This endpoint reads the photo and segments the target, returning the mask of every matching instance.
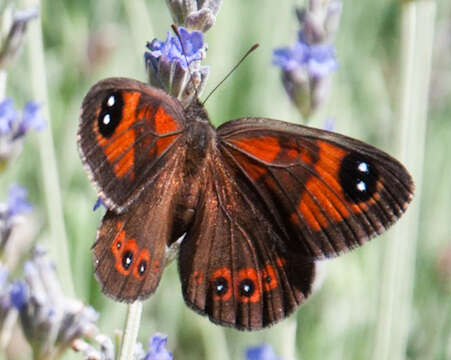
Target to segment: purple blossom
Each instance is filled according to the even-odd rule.
[[[45,126],[46,122],[44,118],[41,113],[41,106],[35,102],[30,101],[25,105],[22,116],[22,120],[20,124],[16,134],[14,136],[15,138],[22,137],[30,129],[38,130],[42,130]]]
[[[101,206],[102,206],[107,209],[107,206],[106,205],[100,197],[98,197],[96,202],[93,207],[93,211],[95,211]]]
[[[14,108],[12,99],[8,98],[7,98],[1,102],[0,103],[0,134],[8,134],[11,130],[14,122],[17,121],[18,116],[17,112]]]
[[[304,68],[312,78],[319,78],[324,77],[337,68],[337,63],[333,46],[329,45],[319,44],[311,45],[301,39],[291,48],[286,47],[284,48],[275,49],[273,53],[273,64],[282,68],[283,71],[292,71],[298,69]]]
[[[9,217],[22,213],[30,212],[32,208],[31,204],[26,201],[27,195],[27,190],[15,184],[10,187],[8,194],[7,211]]]
[[[40,130],[45,127],[45,120],[41,113],[41,106],[31,100],[26,104],[22,112],[22,116],[19,116],[18,112],[15,110],[12,99],[8,98],[0,103],[0,135],[9,135],[12,140],[15,140],[23,137],[29,129]]]
[[[28,294],[29,292],[27,284],[23,281],[19,280],[11,284],[10,294],[11,302],[14,307],[20,311],[26,304],[28,300]]]
[[[201,60],[202,58],[202,51],[204,46],[202,33],[194,30],[191,34],[184,28],[180,26],[179,32],[183,47],[182,47],[178,37],[172,35],[168,32],[166,40],[162,42],[156,39],[146,45],[150,52],[145,52],[145,57],[146,63],[151,63],[155,68],[157,63],[162,59],[171,63],[173,62],[177,62],[186,69],[187,67],[187,59],[189,64],[194,61]]]
[[[246,360],[278,360],[274,351],[272,347],[268,345],[264,344],[262,345],[249,348],[246,352]]]
[[[143,360],[172,360],[173,358],[172,353],[168,351],[165,347],[167,342],[167,336],[159,333],[157,333],[150,339],[148,352],[145,356]]]

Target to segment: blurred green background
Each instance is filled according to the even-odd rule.
[[[143,57],[146,41],[165,38],[172,20],[163,0],[91,1],[86,0],[42,1],[42,18],[52,132],[55,145],[72,274],[77,297],[90,304],[100,313],[100,329],[110,337],[123,326],[126,306],[112,301],[101,294],[92,273],[91,247],[104,210],[92,211],[96,196],[83,169],[77,152],[76,137],[81,101],[92,84],[105,77],[124,76],[146,81]],[[169,334],[168,348],[173,351],[176,359],[243,359],[246,347],[264,342],[271,344],[281,356],[283,346],[293,340],[286,337],[297,319],[296,342],[297,352],[301,359],[364,359],[373,355],[381,291],[385,285],[382,279],[386,250],[396,239],[390,236],[392,230],[362,248],[322,265],[323,284],[290,319],[267,330],[254,333],[244,333],[229,329],[223,330],[184,306],[175,262],[167,268],[156,294],[145,302],[139,338],[144,344],[155,331]],[[419,231],[415,264],[413,295],[408,326],[407,359],[451,359],[451,172],[449,143],[451,139],[451,2],[442,0],[438,5],[426,142],[423,184],[421,190]],[[335,118],[335,131],[362,139],[396,155],[397,110],[399,106],[401,1],[385,0],[362,0],[345,3],[336,43],[339,67],[334,76],[328,101],[311,122],[312,126],[322,127],[326,118]],[[216,24],[205,36],[209,46],[206,62],[212,68],[205,95],[217,84],[253,43],[259,43],[260,47],[211,98],[206,106],[213,123],[217,125],[230,119],[246,116],[265,116],[296,122],[302,121],[284,93],[278,69],[271,65],[272,49],[294,43],[298,26],[293,7],[303,2],[262,0],[230,1],[223,2]],[[28,189],[41,225],[37,241],[48,241],[48,218],[43,191],[38,141],[38,133],[27,138],[25,149],[17,161],[0,179],[2,200],[9,183],[17,181]],[[26,51],[9,71],[7,94],[20,105],[33,96],[30,87],[30,55]],[[19,9],[25,3],[17,2]]]

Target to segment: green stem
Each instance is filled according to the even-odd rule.
[[[46,204],[47,218],[50,228],[49,252],[56,263],[60,280],[67,296],[74,296],[74,291],[70,266],[67,238],[64,221],[59,179],[54,145],[53,141],[51,119],[49,111],[49,102],[43,44],[42,33],[41,19],[40,17],[29,24],[28,38],[28,53],[31,72],[30,83],[34,99],[42,105],[42,111],[43,115],[47,121],[47,126],[38,136],[42,176]],[[40,0],[28,0],[28,5],[36,5],[39,9]]]
[[[133,359],[133,356],[136,342],[140,325],[142,310],[142,302],[137,301],[127,306],[127,313],[126,322],[124,328],[121,348],[120,353],[119,360],[129,360]]]
[[[2,101],[5,97],[6,93],[7,79],[7,72],[5,69],[1,69],[0,72],[0,101]]]
[[[416,183],[416,191],[415,198],[405,216],[395,227],[391,234],[392,238],[386,250],[386,260],[382,282],[384,286],[381,291],[381,295],[373,359],[381,360],[405,358],[412,300],[412,293],[415,269],[416,249],[418,234],[419,214],[421,194],[424,150],[427,118],[427,109],[436,3],[429,1],[404,2],[402,12],[401,55],[401,92],[400,115],[400,130],[398,138],[400,159],[410,171]]]

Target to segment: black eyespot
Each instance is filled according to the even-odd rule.
[[[122,259],[122,265],[124,269],[128,270],[130,267],[133,261],[133,252],[131,251],[127,251],[123,254]]]
[[[247,279],[242,280],[239,285],[239,293],[241,296],[250,297],[254,294],[255,290],[255,286],[254,282],[250,279],[246,278]]]
[[[265,282],[267,283],[271,283],[272,280],[271,275],[270,277],[269,275],[265,277]]]
[[[214,280],[213,285],[213,287],[216,294],[220,296],[221,296],[227,293],[228,289],[228,284],[227,280],[223,277],[218,277]]]
[[[120,241],[116,243],[118,244],[116,245],[117,249],[120,249],[122,244],[121,243]]]
[[[116,128],[119,124],[121,120],[122,116],[122,112],[124,104],[123,98],[121,92],[115,91],[107,94],[104,100],[103,99],[101,110],[98,117],[98,125],[99,131],[101,135],[108,138],[108,137],[112,136]]]
[[[343,189],[348,201],[356,203],[368,201],[374,194],[377,190],[377,183],[379,176],[377,170],[370,160],[366,156],[353,152],[352,152],[343,158],[339,171],[339,178],[340,184]]]
[[[147,266],[147,262],[144,260],[143,260],[139,263],[138,268],[138,272],[140,276],[141,274],[141,276],[145,273]]]

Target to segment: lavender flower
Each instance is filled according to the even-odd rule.
[[[337,29],[341,10],[341,3],[337,1],[326,2],[317,0],[310,0],[308,9],[298,10],[298,17],[301,24],[298,40],[293,47],[276,48],[273,53],[273,64],[280,67],[282,71],[282,82],[287,93],[303,117],[309,118],[312,114],[324,101],[329,85],[329,74],[338,67],[334,48],[330,43]]]
[[[168,351],[165,347],[167,342],[167,336],[162,334],[157,333],[150,339],[148,352],[142,360],[173,360],[172,353]]]
[[[38,10],[36,6],[29,9],[21,11],[14,11],[10,5],[3,13],[2,16],[0,29],[4,29],[0,34],[0,68],[4,68],[12,62],[21,50],[24,40],[24,36],[28,22],[37,17],[38,15]]]
[[[259,346],[249,348],[246,352],[246,360],[278,360],[274,351],[272,347],[268,345],[264,344]]]
[[[166,2],[170,11],[174,22],[178,25],[183,26],[191,30],[198,30],[204,33],[213,26],[216,21],[216,17],[222,3],[222,0],[166,0]]]
[[[95,211],[101,206],[102,206],[107,209],[106,205],[105,204],[101,198],[99,197],[98,197],[96,202],[93,207],[93,211]]]
[[[190,104],[194,96],[200,94],[205,86],[209,71],[209,67],[205,66],[201,66],[201,61],[206,57],[206,45],[203,41],[203,34],[197,31],[190,32],[181,27],[178,29],[182,43],[181,44],[179,38],[168,33],[166,40],[163,42],[156,39],[146,45],[149,51],[144,55],[150,83],[154,86],[162,88],[172,95],[176,97],[185,105]]]
[[[0,253],[2,253],[6,246],[9,240],[10,236],[19,216],[28,212],[31,211],[32,206],[26,201],[27,194],[27,190],[15,184],[10,187],[9,192],[8,199],[6,203],[0,203]]]
[[[0,102],[0,171],[19,153],[22,147],[23,138],[30,129],[36,130],[40,130],[44,128],[46,124],[45,120],[42,115],[40,110],[41,106],[31,100],[26,104],[21,114],[14,108],[12,100],[8,98]]]
[[[28,290],[22,285],[16,290],[14,303],[19,311],[20,320],[25,337],[30,343],[37,358],[57,358],[77,339],[83,337],[94,337],[98,331],[96,324],[99,315],[90,307],[75,299],[68,298],[63,295],[61,287],[56,275],[55,266],[47,257],[42,248],[35,248],[32,259],[24,265],[25,279]]]

